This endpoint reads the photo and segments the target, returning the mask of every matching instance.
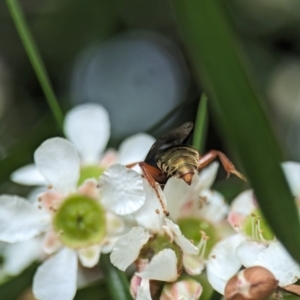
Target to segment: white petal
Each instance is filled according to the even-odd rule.
[[[201,191],[201,190],[208,189],[211,187],[214,182],[216,178],[219,166],[219,163],[215,161],[216,162],[212,162],[210,165],[203,169],[201,171],[199,174],[198,184],[197,185],[197,189]]]
[[[112,252],[110,256],[111,263],[118,268],[123,271],[125,271],[129,265],[135,261],[139,257],[140,249],[146,244],[150,237],[150,234],[144,228],[140,227],[133,227],[130,232],[119,238],[114,247]]]
[[[78,250],[78,256],[81,263],[84,267],[88,267],[89,268],[93,267],[98,263],[100,256],[101,250],[101,246],[99,245],[92,245],[92,246]]]
[[[148,265],[144,268],[142,272],[136,274],[144,279],[165,281],[167,282],[171,282],[176,280],[178,276],[177,269],[177,259],[176,255],[174,251],[170,249],[164,249],[154,256]]]
[[[108,114],[104,107],[98,104],[89,103],[89,104],[78,105],[67,113],[64,123],[64,131],[67,137],[76,147],[84,163],[95,163],[99,161],[99,157],[103,152],[106,146],[110,136],[110,123]]]
[[[235,198],[231,204],[231,207],[227,219],[229,223],[233,228],[242,226],[244,221],[246,217],[250,216],[250,215],[257,207],[252,190],[246,190],[240,194]]]
[[[170,219],[166,218],[165,217],[165,222],[168,227],[171,228],[172,231],[174,235],[174,239],[177,245],[182,249],[183,253],[188,254],[195,255],[199,253],[199,249],[190,242],[187,238],[183,236],[180,230],[178,225],[173,223]]]
[[[43,251],[47,254],[49,255],[52,254],[62,247],[62,244],[59,238],[59,234],[57,233],[51,228],[46,233],[43,240],[42,247]]]
[[[207,278],[209,283],[210,283],[214,290],[215,290],[219,293],[223,295],[224,295],[225,286],[226,286],[228,279],[225,279],[227,280],[221,278],[217,275],[212,272],[208,269],[206,271]]]
[[[33,293],[37,299],[48,300],[58,299],[61,300],[72,300],[75,295],[77,286],[76,287],[77,273],[77,256],[74,250],[64,248],[63,250],[48,259],[38,268],[33,281]]]
[[[140,286],[138,288],[137,293],[136,300],[152,300],[151,294],[150,291],[150,285],[149,280],[145,279],[142,279],[141,282]]]
[[[155,140],[153,137],[145,133],[138,133],[127,138],[122,142],[119,148],[119,155],[118,162],[125,165],[128,164],[136,162],[144,161],[152,145],[154,144]]]
[[[199,198],[199,195],[194,192],[194,187],[197,180],[197,176],[194,176],[191,186],[187,185],[184,181],[178,178],[172,177],[168,180],[164,188],[164,193],[166,198],[169,214],[170,212],[170,217],[176,221],[181,214],[181,206],[189,200],[193,200],[193,198]]]
[[[282,167],[287,180],[293,195],[297,197],[300,197],[300,163],[289,161],[291,162],[286,162],[282,163]]]
[[[207,220],[213,223],[217,223],[223,221],[227,215],[229,208],[225,201],[223,196],[219,193],[217,191],[205,190],[199,195],[206,198],[206,202],[203,206],[199,211],[200,215],[203,219]]]
[[[107,212],[106,215],[107,231],[107,235],[110,236],[115,235],[120,233],[124,230],[125,226],[124,222],[122,218],[115,215],[111,213]]]
[[[227,281],[241,268],[241,264],[236,254],[236,249],[245,239],[242,235],[236,234],[217,243],[212,250],[210,254],[206,265],[206,269],[207,277],[209,282],[215,290],[224,295],[224,291]]]
[[[237,196],[233,201],[230,209],[236,213],[246,216],[249,216],[257,207],[254,201],[254,199],[253,190],[246,190]]]
[[[143,186],[143,182],[141,177],[138,173],[119,164],[114,164],[106,170],[100,178],[100,183],[102,198],[102,202],[105,207],[109,210],[119,215],[126,215],[136,211],[145,203],[145,198],[146,198]]]
[[[240,268],[241,264],[236,254],[236,248],[246,239],[242,235],[236,234],[217,243],[214,247],[209,255],[209,258],[207,264],[207,271],[214,274],[221,279],[226,281],[230,279]]]
[[[34,156],[35,163],[39,170],[47,180],[51,184],[58,190],[64,192],[69,192],[73,191],[76,187],[79,177],[80,173],[80,161],[79,156],[75,148],[68,140],[61,138],[52,138],[47,140],[35,151]]]
[[[13,182],[24,185],[47,185],[47,183],[45,179],[34,164],[30,164],[22,167],[13,172],[10,177]]]
[[[156,185],[156,189],[160,197],[160,201],[157,196],[154,188],[150,185],[146,179],[143,180],[144,186],[144,190],[146,194],[146,200],[143,206],[137,211],[133,215],[139,225],[149,230],[153,233],[159,233],[162,229],[163,220],[165,216],[166,208],[164,195],[159,184]]]
[[[253,266],[255,266],[257,260],[258,254],[267,248],[264,244],[256,242],[257,241],[245,241],[239,245],[237,249],[237,255],[241,262],[243,266],[247,268]]]
[[[209,188],[214,181],[216,176],[219,164],[216,162],[214,162],[207,167],[208,168],[203,169],[199,175],[195,175],[190,186],[186,184],[183,180],[176,178],[170,178],[166,184],[164,190],[165,196],[167,200],[168,209],[171,218],[175,220],[182,216],[184,212],[182,209],[182,207],[185,203],[190,202],[188,207],[192,210],[199,207],[199,196],[201,192],[205,189]],[[191,203],[194,207],[190,207]]]
[[[280,242],[276,241],[277,242],[271,242],[268,248],[261,252],[258,256],[257,265],[264,267],[270,271],[279,282],[279,286],[283,287],[293,283],[297,281],[300,277],[300,271],[299,264],[294,261],[293,259]]]
[[[26,200],[17,196],[3,195],[0,198],[0,240],[11,243],[25,241],[45,231],[48,226],[50,222],[49,215],[43,211],[39,209],[30,203]]]
[[[24,242],[12,244],[7,244],[2,253],[4,258],[3,267],[5,273],[11,276],[17,275],[35,261],[42,259],[41,240],[38,238],[34,238]]]

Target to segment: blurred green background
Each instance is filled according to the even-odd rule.
[[[149,130],[156,135],[185,121],[194,119],[197,102],[202,90],[201,84],[195,82],[195,70],[183,41],[171,2],[165,1],[103,1],[24,1],[19,1],[43,59],[61,106],[65,112],[76,103],[88,101],[97,101],[103,104],[110,112],[112,120],[112,145],[116,144],[127,135],[143,130]],[[300,130],[299,120],[300,108],[297,101],[300,97],[299,78],[300,70],[299,53],[300,5],[298,1],[267,1],[231,0],[225,2],[243,50],[244,57],[257,87],[264,96],[265,103],[278,137],[286,147],[287,158],[300,159],[300,143],[297,138]],[[47,137],[59,134],[53,123],[46,101],[10,16],[5,3],[1,1],[0,6],[0,94],[1,139],[0,150],[0,158],[4,159],[0,179],[2,183],[6,180],[11,171],[32,160],[32,151]],[[223,148],[228,143],[218,136],[219,131],[213,120],[209,127],[207,149],[216,148]],[[180,107],[155,131],[151,131],[154,125],[176,106]],[[122,125],[125,121],[128,125],[125,131]],[[121,86],[115,92],[116,86]]]

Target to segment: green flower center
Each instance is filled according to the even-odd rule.
[[[103,167],[96,165],[87,165],[89,166],[85,166],[81,167],[80,172],[80,177],[78,181],[77,186],[78,186],[82,185],[85,180],[93,178],[97,180],[102,174],[105,170]]]
[[[206,246],[204,254],[204,257],[207,258],[213,246],[217,243],[219,239],[217,231],[210,223],[205,220],[201,219],[193,218],[183,218],[179,220],[178,219],[177,223],[179,226],[183,235],[188,239],[193,241],[195,245],[198,245],[202,237],[200,231],[204,231],[207,237],[208,236],[209,237],[206,242]]]
[[[247,217],[243,225],[242,230],[245,234],[257,240],[273,240],[275,236],[264,218],[260,210],[256,209],[252,214]]]
[[[71,248],[82,248],[101,242],[101,241],[105,235],[106,229],[106,225],[105,212],[101,205],[96,201],[88,197],[81,195],[73,195],[64,200],[55,215],[53,223],[55,231],[59,233],[62,243]]]

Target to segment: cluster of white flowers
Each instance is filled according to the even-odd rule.
[[[276,291],[278,286],[288,291],[298,293],[295,283],[300,277],[300,268],[274,236],[261,216],[252,191],[246,191],[237,197],[229,208],[221,194],[211,189],[218,170],[218,163],[214,162],[194,176],[190,186],[178,178],[170,178],[163,188],[157,183],[154,189],[138,168],[127,168],[126,164],[142,161],[154,142],[153,136],[138,134],[123,141],[118,151],[110,149],[103,154],[110,135],[109,117],[104,108],[93,103],[75,107],[66,115],[64,129],[67,139],[57,137],[46,140],[34,153],[34,164],[21,168],[12,174],[12,180],[19,183],[38,186],[27,199],[9,195],[0,195],[0,250],[5,258],[1,274],[16,275],[36,259],[41,261],[33,280],[33,293],[37,299],[46,300],[58,299],[63,300],[73,300],[78,287],[102,275],[97,268],[101,253],[110,253],[111,263],[124,272],[132,264],[136,268],[130,276],[130,292],[134,299],[150,300],[154,297],[161,300],[198,299],[203,296],[208,299],[213,289],[224,295],[226,299],[264,299]],[[292,174],[300,174],[300,166],[290,163],[283,165],[295,196],[300,197],[300,184]],[[85,275],[86,268],[92,268],[96,271],[88,279]]]

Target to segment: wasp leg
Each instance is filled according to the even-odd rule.
[[[236,170],[233,164],[225,154],[219,151],[215,150],[212,150],[203,156],[201,158],[200,156],[198,169],[199,170],[206,166],[218,157],[220,160],[224,168],[227,173],[227,177],[229,177],[231,173],[235,175],[245,181],[247,181],[245,177],[241,173]]]
[[[152,187],[157,181],[160,185],[164,185],[166,183],[167,179],[167,177],[157,168],[150,165],[145,162],[137,162],[133,163],[125,165],[125,167],[130,168],[132,168],[137,165],[142,169],[144,177],[147,178],[148,181],[151,185]],[[149,181],[152,180],[151,182]],[[147,176],[148,174],[148,178]]]
[[[132,168],[140,163],[141,162],[136,162],[132,163],[125,165],[125,167],[130,168]]]
[[[157,198],[158,198],[164,213],[167,217],[169,214],[169,213],[166,209],[164,202],[161,197],[157,187],[160,185],[156,182],[158,181],[162,181],[163,175],[160,170],[144,162],[140,162],[139,165],[143,172],[143,174],[145,178],[149,183],[151,186],[155,191]]]

